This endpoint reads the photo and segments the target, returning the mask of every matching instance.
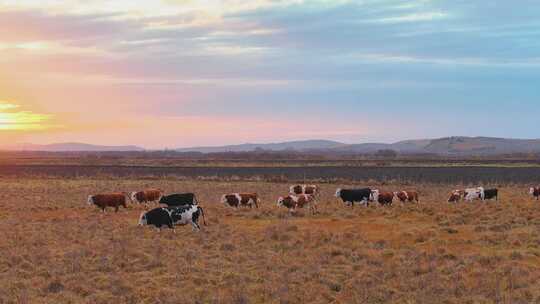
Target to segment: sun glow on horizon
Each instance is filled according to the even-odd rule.
[[[21,106],[13,103],[0,101],[0,131],[25,131],[46,130],[53,127],[49,123],[51,119],[51,115],[36,113],[26,110],[20,110]]]

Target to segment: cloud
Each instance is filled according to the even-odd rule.
[[[448,18],[447,14],[440,12],[424,12],[422,13],[408,14],[406,15],[387,17],[377,19],[373,19],[362,21],[368,23],[378,23],[387,24],[395,23],[418,22],[431,21]]]
[[[523,60],[492,59],[478,58],[441,58],[419,57],[384,54],[353,53],[348,55],[339,57],[339,59],[348,62],[354,61],[366,64],[379,64],[383,63],[388,64],[408,64],[415,65],[419,64],[449,66],[481,67],[504,68],[537,68],[540,64],[540,57]]]

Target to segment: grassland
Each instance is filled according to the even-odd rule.
[[[397,184],[373,185],[384,190],[415,188],[421,192],[421,204],[403,206],[346,208],[332,197],[337,184],[323,184],[319,215],[311,216],[307,212],[292,216],[275,206],[276,197],[287,192],[288,184],[261,182],[185,181],[166,179],[9,178],[0,178],[0,303],[536,303],[540,302],[540,204],[527,197],[526,185],[502,186],[501,202],[450,205],[444,202],[448,191],[457,186],[424,184],[417,186]],[[179,227],[176,233],[137,227],[137,218],[144,208],[135,204],[117,213],[103,213],[85,204],[87,194],[108,191],[127,191],[158,186],[167,192],[192,191],[197,193],[207,213],[208,226],[200,233],[192,232],[191,227]],[[263,208],[234,210],[218,204],[220,194],[235,191],[253,191],[261,193]]]

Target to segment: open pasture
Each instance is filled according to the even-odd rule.
[[[351,185],[323,184],[318,214],[313,216],[305,210],[294,216],[276,206],[277,197],[288,193],[289,183],[202,181],[181,181],[170,179],[113,179],[6,177],[0,179],[0,303],[536,303],[540,302],[540,203],[527,196],[528,185],[500,185],[501,202],[447,204],[448,193],[459,185],[438,185],[363,184]],[[208,225],[198,234],[188,226],[176,228],[176,233],[166,229],[160,232],[148,227],[137,227],[137,220],[144,207],[132,204],[116,213],[110,209],[104,215],[95,207],[86,205],[86,195],[109,191],[131,191],[155,186],[167,192],[195,192],[206,212]],[[392,207],[346,207],[333,196],[336,187],[369,186],[387,191],[414,189],[420,192],[420,204],[402,205],[395,200]],[[241,191],[258,192],[262,203],[259,209],[231,209],[219,203],[221,194]]]

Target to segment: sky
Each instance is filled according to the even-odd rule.
[[[330,139],[349,143],[398,141],[404,139],[431,138],[455,135],[540,138],[540,3],[535,0],[466,0],[362,0],[358,1],[246,0],[160,0],[0,0],[0,144],[76,142],[110,145],[137,145],[151,149],[310,139]]]

